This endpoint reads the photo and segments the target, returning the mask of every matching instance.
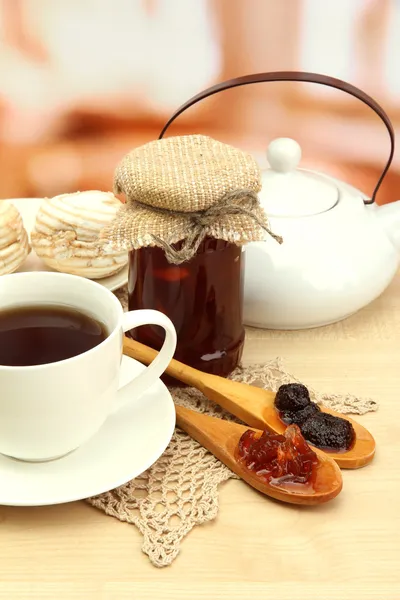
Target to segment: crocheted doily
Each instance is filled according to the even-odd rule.
[[[90,504],[123,521],[134,524],[143,535],[142,549],[156,567],[163,567],[172,563],[179,553],[181,540],[196,526],[214,519],[218,512],[218,484],[231,478],[238,478],[228,468],[184,432],[176,428],[168,448],[155,464],[139,477],[116,489],[87,500]],[[278,358],[266,364],[238,368],[231,376],[232,379],[276,391],[280,385],[298,380],[286,372]],[[312,399],[318,403],[343,413],[361,414],[377,410],[378,404],[373,400],[360,398],[350,395],[334,395],[320,394],[309,388]],[[172,388],[171,395],[176,403],[200,412],[227,419],[236,420],[231,415],[206,399],[202,393],[192,388]],[[126,307],[126,296],[122,292],[118,294],[122,304]]]

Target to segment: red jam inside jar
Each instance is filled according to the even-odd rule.
[[[170,264],[161,248],[155,247],[147,247],[130,251],[129,264],[128,298],[129,310],[146,309],[154,309],[163,312],[171,319],[177,331],[178,340],[175,358],[180,361],[202,371],[226,377],[239,363],[242,354],[245,334],[242,319],[243,291],[243,255],[241,247],[221,240],[206,238],[193,258],[179,265]],[[130,331],[132,338],[157,350],[161,348],[164,338],[164,331],[159,326],[144,326]]]

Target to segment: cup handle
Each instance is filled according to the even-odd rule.
[[[177,337],[175,328],[172,322],[167,316],[160,312],[155,310],[137,310],[124,313],[122,326],[124,333],[136,327],[144,325],[157,325],[162,327],[165,331],[166,335],[162,348],[154,360],[146,369],[119,388],[118,392],[127,388],[131,388],[132,394],[117,394],[117,402],[112,412],[114,413],[128,403],[134,398],[137,398],[145,392],[163,373],[166,369],[174,355],[176,347]]]

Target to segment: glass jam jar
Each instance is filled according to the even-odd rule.
[[[240,246],[207,236],[202,243],[194,257],[179,265],[170,264],[161,248],[155,247],[146,247],[130,251],[128,293],[129,310],[144,309],[153,309],[163,312],[171,319],[177,331],[178,342],[175,357],[179,361],[205,372],[222,376],[226,376],[233,371],[240,361],[243,349],[245,333],[242,321],[244,255]],[[164,331],[156,326],[144,326],[131,331],[130,334],[135,340],[159,350],[164,338]]]

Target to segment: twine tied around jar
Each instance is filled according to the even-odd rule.
[[[101,232],[102,243],[116,249],[132,250],[147,246],[158,246],[164,250],[168,261],[173,264],[180,264],[189,260],[194,256],[205,237],[211,237],[239,245],[254,241],[263,241],[266,233],[281,244],[283,239],[271,232],[265,211],[260,205],[257,193],[261,188],[260,170],[254,158],[238,149],[205,136],[194,135],[175,137],[153,141],[133,150],[125,156],[116,170],[114,184],[115,192],[125,194],[127,200],[112,223]]]
[[[167,258],[170,263],[178,265],[191,259],[196,253],[202,242],[212,229],[215,220],[223,214],[228,215],[246,215],[253,220],[265,231],[270,235],[279,243],[283,242],[282,238],[272,232],[262,219],[258,217],[254,211],[259,205],[258,195],[253,190],[237,190],[225,194],[218,203],[205,210],[191,213],[176,211],[171,211],[176,215],[185,218],[188,222],[183,243],[179,249],[176,249],[173,244],[166,239],[161,239],[159,236],[153,235],[154,243],[163,249]],[[167,209],[152,208],[158,212],[165,213]]]

